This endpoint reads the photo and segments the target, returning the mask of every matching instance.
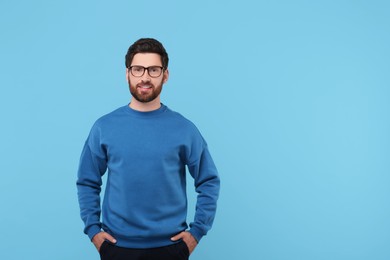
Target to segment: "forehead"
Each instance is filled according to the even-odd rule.
[[[151,66],[162,66],[161,57],[159,54],[153,53],[138,53],[134,55],[132,62],[132,66],[137,65],[141,65],[146,67]]]

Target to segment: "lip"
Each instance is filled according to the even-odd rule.
[[[139,85],[141,86],[137,86],[137,88],[146,89],[150,89],[153,87],[150,85]]]

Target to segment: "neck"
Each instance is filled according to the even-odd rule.
[[[135,110],[143,112],[147,112],[156,110],[160,108],[161,106],[160,100],[161,99],[157,98],[152,101],[146,103],[140,102],[137,100],[133,98],[132,97],[131,103],[130,101],[129,107]]]

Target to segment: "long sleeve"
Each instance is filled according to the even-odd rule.
[[[195,190],[198,194],[197,198],[194,222],[190,223],[190,228],[189,232],[193,235],[198,242],[211,228],[215,217],[220,186],[220,181],[217,170],[215,166],[206,144],[202,138],[201,145],[197,146],[193,147],[192,156],[198,157],[197,159],[188,165],[189,172],[194,179]],[[198,152],[199,146],[203,147]]]
[[[92,132],[85,144],[81,155],[78,173],[77,186],[81,217],[85,225],[84,233],[88,235],[90,239],[99,232],[101,231],[101,224],[100,217],[101,213],[100,196],[102,181],[102,177],[106,171],[107,167],[107,159],[104,151],[97,143],[97,139]]]

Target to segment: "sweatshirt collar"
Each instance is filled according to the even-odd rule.
[[[135,110],[131,108],[130,108],[129,104],[124,107],[125,111],[129,114],[133,116],[145,118],[158,116],[165,112],[167,110],[167,106],[165,106],[162,102],[160,108],[156,109],[156,110],[144,112],[142,111]]]

